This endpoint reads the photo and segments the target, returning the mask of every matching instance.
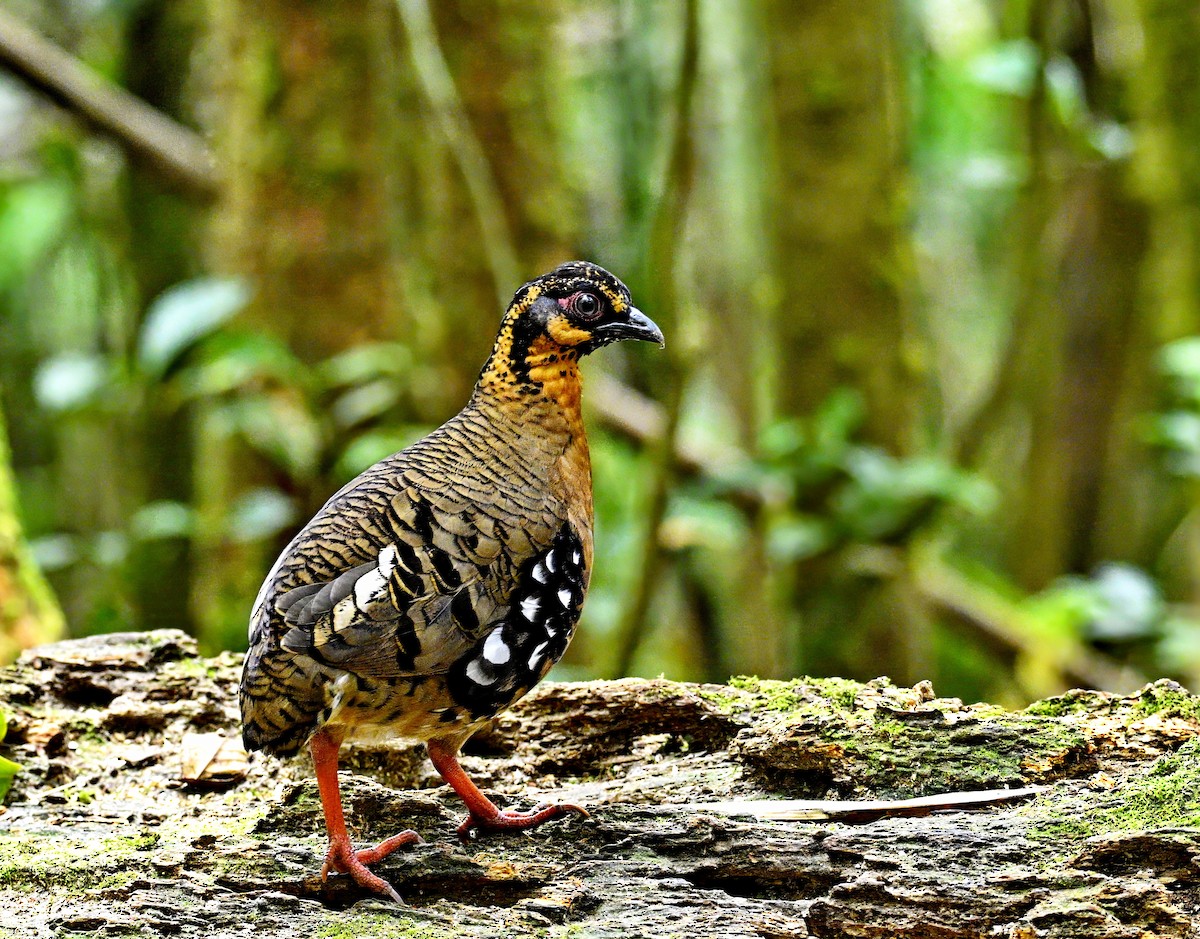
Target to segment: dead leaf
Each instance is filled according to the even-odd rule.
[[[182,743],[180,779],[186,784],[216,787],[233,785],[246,776],[248,765],[248,756],[240,741],[234,738],[229,738],[220,733],[195,734],[190,732],[184,736]]]

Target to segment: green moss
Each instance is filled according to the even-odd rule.
[[[1193,738],[1173,753],[1160,757],[1142,774],[1128,780],[1118,789],[1103,795],[1089,794],[1085,801],[1064,801],[1043,797],[1027,811],[1041,819],[1031,827],[1031,837],[1046,840],[1080,840],[1116,831],[1141,831],[1168,828],[1200,828],[1200,740]]]
[[[315,934],[316,939],[360,939],[365,936],[381,939],[443,939],[451,934],[444,930],[440,930],[424,922],[418,922],[406,917],[402,911],[394,915],[372,912],[339,914],[338,920],[321,927]]]
[[[851,718],[820,721],[811,731],[823,742],[840,748],[830,756],[833,774],[856,780],[868,780],[877,793],[897,796],[992,788],[1071,775],[1087,755],[1087,741],[1077,729],[1051,721],[1014,715],[1002,715],[948,722],[907,722],[869,711]],[[801,737],[799,746],[809,745]]]
[[[1195,696],[1174,682],[1163,680],[1146,686],[1132,701],[1097,691],[1075,690],[1031,704],[1025,709],[1024,714],[1044,717],[1085,716],[1108,712],[1121,714],[1128,720],[1135,720],[1158,714],[1167,717],[1176,717],[1200,721],[1200,697]]]
[[[737,676],[730,679],[729,687],[753,695],[752,706],[757,709],[791,713],[827,710],[848,710],[852,708],[856,697],[863,687],[860,683],[845,679],[835,678],[814,679],[804,678],[787,681],[763,679],[753,676]]]
[[[212,665],[210,660],[202,658],[189,658],[170,663],[163,668],[163,676],[174,677],[205,678],[215,678],[218,670]]]
[[[1180,686],[1165,682],[1156,682],[1143,690],[1133,708],[1133,714],[1137,717],[1144,717],[1156,714],[1166,717],[1178,717],[1200,721],[1200,697],[1192,695]]]
[[[72,840],[42,833],[22,832],[18,834],[0,836],[0,887],[23,891],[35,891],[62,888],[77,891],[93,890],[122,885],[151,872],[149,857],[139,853],[131,838],[106,839],[101,849],[101,857],[97,858],[94,845],[86,846]],[[121,868],[109,876],[97,879],[97,870],[110,870],[115,867]]]
[[[148,851],[157,847],[162,839],[158,833],[146,833],[137,835],[127,836],[106,840],[103,844],[105,850],[120,852],[126,849],[137,851]]]
[[[699,697],[711,704],[722,714],[731,714],[747,706],[747,697],[744,693],[730,689],[725,686],[703,686],[696,691]]]
[[[1051,717],[1060,717],[1079,714],[1085,714],[1095,710],[1095,693],[1071,691],[1065,694],[1034,702],[1024,709],[1024,713],[1032,716]]]

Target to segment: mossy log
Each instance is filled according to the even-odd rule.
[[[900,689],[886,682],[738,680],[727,686],[636,680],[544,685],[472,742],[464,763],[483,786],[509,805],[526,807],[551,796],[587,805],[593,813],[525,833],[460,844],[453,832],[461,807],[412,743],[347,748],[344,787],[355,837],[366,843],[411,826],[427,841],[376,866],[405,898],[403,907],[364,895],[342,877],[318,877],[325,844],[318,800],[307,759],[246,758],[237,744],[237,655],[201,658],[183,633],[164,631],[65,642],[34,650],[0,674],[0,698],[10,723],[2,753],[22,764],[0,821],[0,933],[11,936],[482,937],[850,937],[1138,939],[1197,936],[1200,886],[1200,701],[1172,682],[1158,682],[1129,697],[1078,691],[1016,712],[936,697],[928,685]],[[897,798],[1032,784],[1046,787],[1033,801],[977,811],[886,818],[857,826],[823,819],[790,821],[732,814],[725,803],[744,800]]]

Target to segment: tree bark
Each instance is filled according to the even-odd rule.
[[[771,5],[768,36],[774,108],[778,311],[776,325],[783,361],[780,401],[786,414],[808,414],[840,385],[861,388],[867,400],[867,438],[897,454],[911,451],[919,407],[920,343],[909,316],[905,286],[911,275],[910,249],[904,224],[905,125],[895,42],[898,30],[896,6],[883,0],[820,4],[781,2]]]
[[[210,48],[214,64],[213,136],[219,163],[227,177],[213,225],[214,265],[220,271],[246,275],[257,291],[246,318],[285,340],[304,360],[313,361],[363,342],[391,335],[398,319],[388,181],[397,102],[387,63],[398,56],[390,7],[382,0],[365,0],[335,5],[212,0]]]
[[[862,395],[865,415],[860,439],[900,457],[914,451],[923,396],[924,346],[914,327],[906,291],[912,272],[911,249],[904,221],[906,128],[896,45],[899,30],[897,6],[884,0],[865,2],[802,3],[778,2],[768,7],[775,174],[774,196],[776,313],[772,324],[779,349],[778,409],[784,417],[809,415],[837,389],[851,388]],[[790,604],[799,612],[799,648],[792,667],[813,674],[852,674],[866,645],[890,675],[917,676],[915,625],[907,622],[901,605],[833,557],[801,565]],[[777,663],[786,661],[782,650],[774,650]]]
[[[1124,410],[1135,418],[1154,407],[1153,368],[1154,356],[1161,345],[1200,332],[1200,156],[1194,143],[1200,134],[1200,64],[1193,52],[1200,40],[1200,9],[1185,0],[1142,0],[1121,9],[1135,19],[1122,25],[1142,33],[1143,58],[1129,65],[1133,109],[1137,117],[1138,145],[1132,164],[1134,189],[1144,198],[1149,218],[1149,244],[1141,271],[1140,328],[1127,340],[1135,357],[1129,365]],[[1196,482],[1163,479],[1162,464],[1148,466],[1144,447],[1135,439],[1126,446],[1135,452],[1125,473],[1110,474],[1101,537],[1114,551],[1134,540],[1142,560],[1164,579],[1168,595],[1194,602],[1200,599],[1200,518],[1196,511]]]
[[[1171,682],[1158,682],[1129,697],[1078,691],[1015,712],[936,697],[928,684],[902,689],[886,682],[741,680],[729,686],[634,680],[543,685],[469,745],[464,765],[482,785],[516,808],[550,797],[584,803],[592,817],[551,824],[530,833],[459,844],[452,831],[462,809],[413,744],[347,747],[342,780],[354,838],[364,843],[412,826],[428,840],[376,864],[409,905],[382,903],[335,875],[323,884],[318,874],[326,843],[309,761],[244,756],[236,742],[237,655],[202,660],[182,632],[100,636],[36,649],[0,675],[10,726],[3,754],[24,765],[0,821],[0,924],[18,937],[85,932],[202,937],[253,932],[255,936],[586,937],[644,936],[965,939],[1140,939],[1193,936],[1200,893],[1199,700]],[[766,819],[781,798],[896,798],[1033,784],[1046,787],[1033,803],[867,822]]]

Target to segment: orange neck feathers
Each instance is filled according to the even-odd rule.
[[[568,432],[582,437],[583,429],[580,406],[582,387],[577,350],[540,331],[532,337],[524,336],[520,317],[524,310],[513,308],[504,319],[491,355],[481,372],[476,387],[475,397],[489,399],[504,408],[515,408],[523,412],[532,409],[545,412],[548,403],[565,422]],[[560,324],[552,322],[552,332]]]

